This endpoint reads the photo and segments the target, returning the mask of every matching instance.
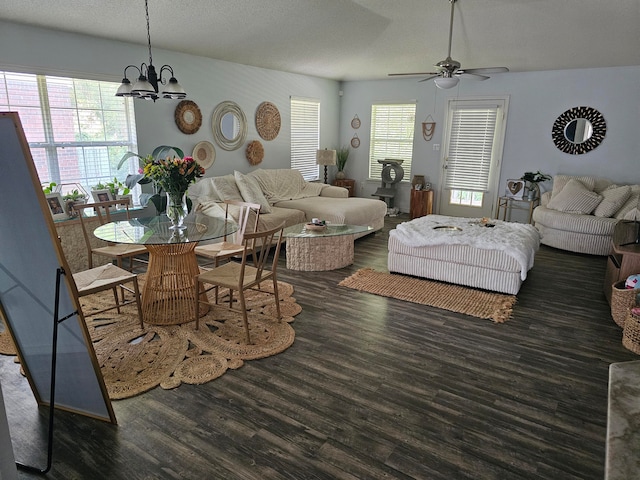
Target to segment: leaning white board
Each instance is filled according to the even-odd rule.
[[[57,269],[61,267],[68,274],[61,277],[59,312],[60,319],[79,310],[75,285],[58,239],[54,223],[47,205],[18,114],[14,112],[0,112],[0,279],[0,314],[4,319],[17,347],[22,366],[39,405],[49,404],[54,310]],[[57,348],[57,374],[55,394],[55,406],[77,413],[117,423],[82,314],[78,313],[59,324]]]

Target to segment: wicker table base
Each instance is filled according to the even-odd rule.
[[[195,276],[200,273],[196,256],[194,250],[197,242],[165,245],[145,245],[149,251],[149,263],[142,294],[142,307],[144,323],[158,325],[172,325],[186,323],[194,320],[194,303],[193,293]],[[200,315],[206,314],[210,308],[206,305],[200,305]],[[206,301],[206,295],[203,291],[201,295],[201,300]]]
[[[287,238],[286,245],[286,252],[287,268],[292,270],[305,271],[324,271],[338,269],[353,264],[354,258],[354,235],[343,235],[341,236]]]

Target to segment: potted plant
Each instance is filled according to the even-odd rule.
[[[552,177],[541,172],[537,171],[538,172],[525,172],[525,174],[520,178],[528,183],[528,194],[527,198],[532,201],[540,197],[540,189],[538,183],[552,179]]]
[[[123,155],[118,165],[119,170],[127,160],[134,157],[138,158],[139,166],[139,174],[130,174],[125,178],[125,183],[128,188],[132,188],[137,184],[143,185],[147,184],[151,184],[153,189],[153,193],[142,193],[140,196],[140,204],[144,207],[150,202],[155,206],[157,215],[164,213],[167,207],[167,199],[163,189],[159,183],[143,173],[143,170],[146,165],[162,159],[175,156],[176,153],[179,158],[184,158],[185,156],[183,151],[177,147],[162,145],[155,148],[150,155],[144,156],[134,152],[128,152]],[[192,201],[187,197],[187,205],[189,212],[192,207]]]
[[[58,186],[56,182],[50,182],[50,183],[42,185],[43,191],[46,194],[44,195],[48,194],[53,193],[58,191]]]
[[[76,204],[85,204],[88,197],[86,193],[81,191],[77,189],[73,189],[64,195],[63,199],[65,203],[65,207],[67,212],[70,217],[75,217],[76,213],[74,212],[73,207]]]
[[[346,174],[344,173],[344,169],[348,159],[350,151],[348,147],[345,146],[337,149],[336,154],[337,158],[336,163],[338,170],[335,176],[336,179],[342,179],[346,178]]]

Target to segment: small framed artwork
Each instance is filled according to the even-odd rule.
[[[52,193],[46,194],[47,203],[51,212],[52,216],[54,220],[66,219],[68,216],[64,208],[64,204],[61,193],[56,192]]]
[[[518,200],[522,200],[524,196],[525,185],[525,181],[520,179],[507,179],[507,187],[505,192],[505,196],[511,198]]]
[[[109,189],[100,189],[96,190],[91,191],[94,202],[104,202],[114,200],[111,195]]]

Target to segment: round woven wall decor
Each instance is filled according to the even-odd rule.
[[[257,107],[255,122],[256,120],[256,128],[258,133],[262,139],[269,141],[274,139],[278,136],[281,125],[281,119],[280,114],[276,106],[270,102],[263,102]]]
[[[181,132],[188,134],[192,134],[198,131],[202,123],[202,115],[199,108],[195,102],[188,100],[180,101],[176,107],[174,115],[176,124]]]
[[[248,143],[246,151],[246,157],[251,165],[257,165],[261,163],[263,159],[264,155],[264,149],[260,141],[255,140]]]

